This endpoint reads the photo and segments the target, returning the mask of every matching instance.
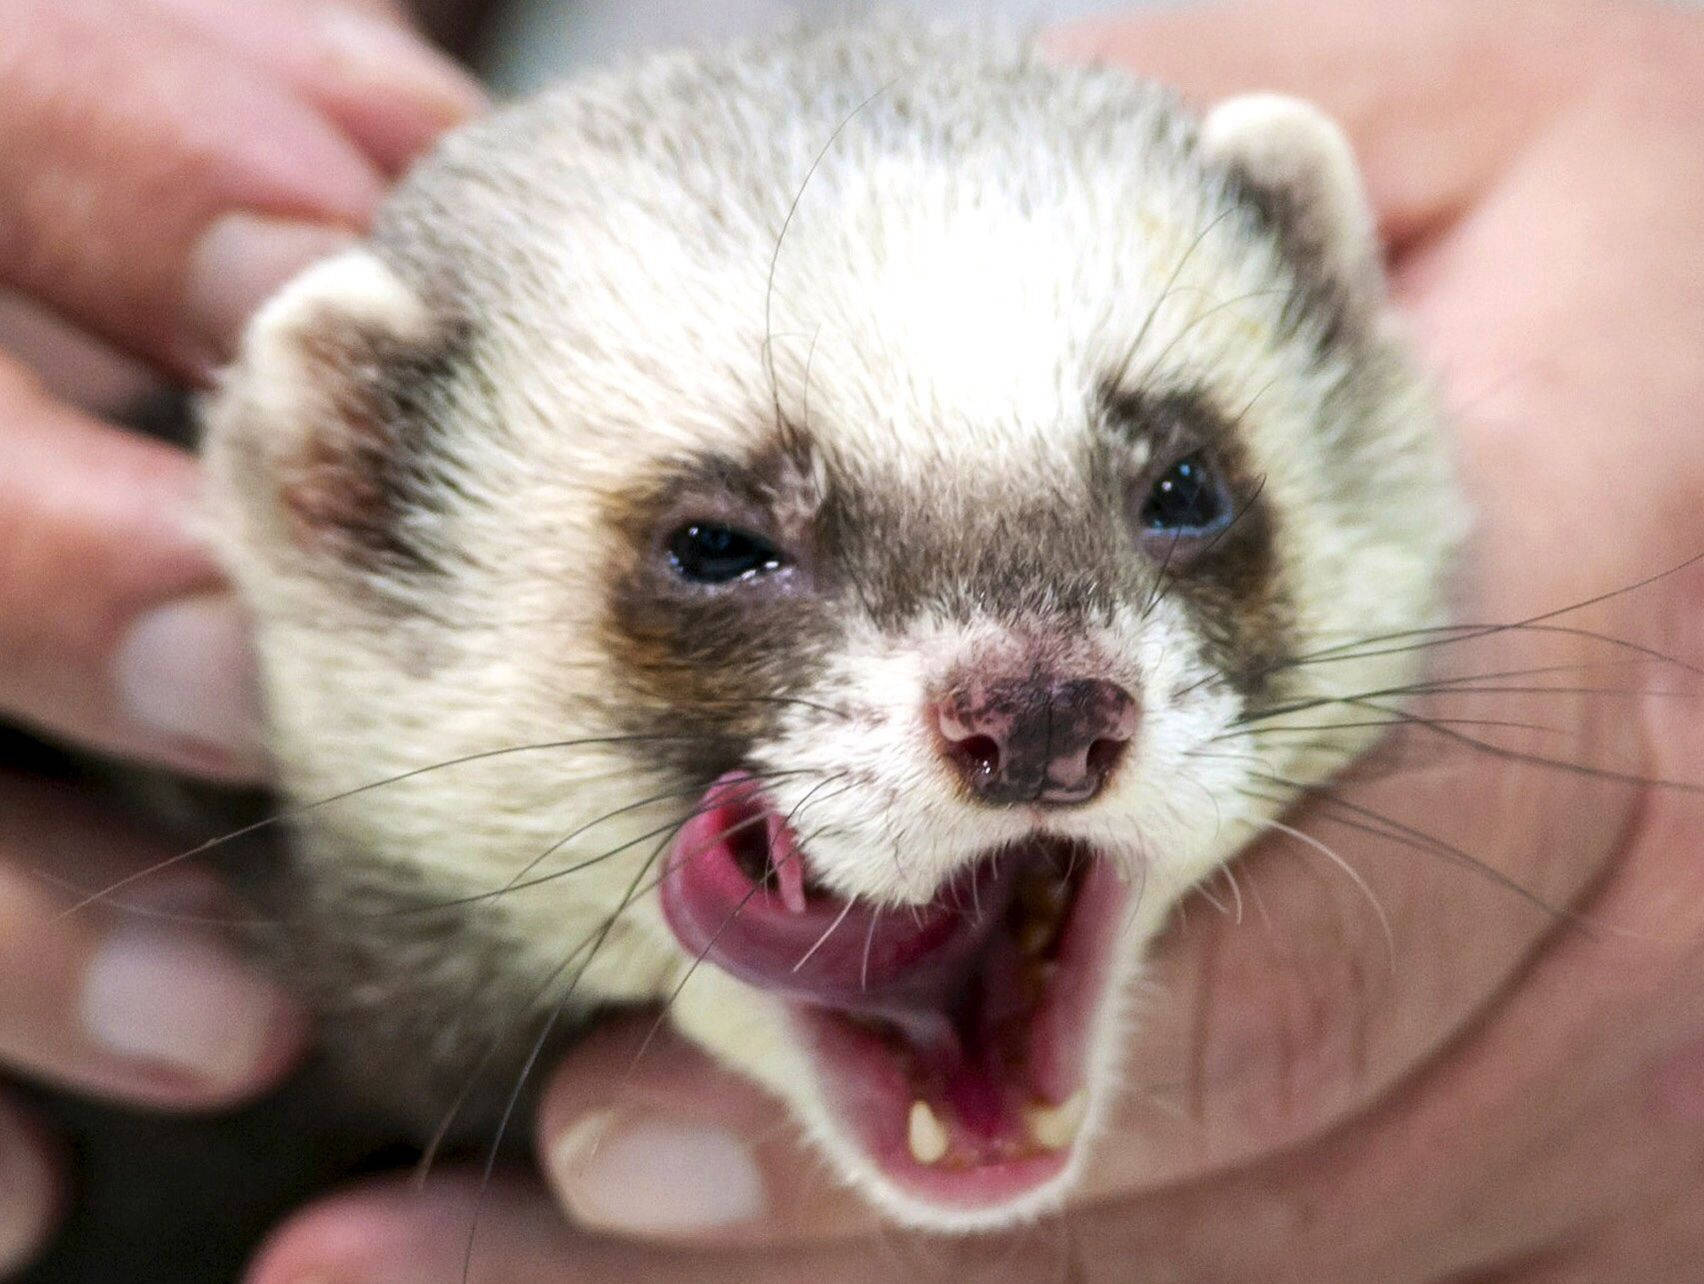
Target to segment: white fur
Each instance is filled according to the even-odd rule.
[[[1344,279],[1359,283],[1376,271],[1378,248],[1376,229],[1350,143],[1340,127],[1311,104],[1284,95],[1259,93],[1238,96],[1214,107],[1202,124],[1202,145],[1210,155],[1237,169],[1260,188],[1288,194],[1315,234],[1319,249]]]
[[[1355,360],[1313,353],[1314,332],[1285,311],[1293,287],[1280,251],[1230,202],[1214,164],[1299,193],[1322,222],[1348,279],[1373,262],[1372,227],[1342,137],[1313,110],[1281,99],[1243,99],[1212,114],[1198,153],[1166,101],[1111,74],[1037,69],[1001,45],[876,32],[662,60],[549,97],[460,137],[404,191],[377,244],[312,271],[263,312],[211,416],[211,489],[231,568],[256,613],[278,760],[291,795],[306,800],[480,750],[610,734],[604,695],[623,691],[623,658],[600,649],[606,566],[627,554],[602,505],[690,453],[747,451],[772,424],[771,389],[843,465],[868,462],[930,522],[1022,494],[1072,504],[1098,377],[1123,361],[1155,392],[1206,384],[1231,408],[1282,532],[1278,558],[1300,638],[1315,645],[1430,624],[1460,519],[1424,391],[1383,336]],[[1090,1117],[1064,1176],[1021,1201],[974,1215],[934,1207],[891,1185],[835,1121],[779,1002],[705,966],[672,1007],[679,1028],[783,1096],[840,1173],[899,1221],[948,1230],[999,1226],[1055,1206],[1080,1177],[1114,1096],[1140,956],[1180,895],[1221,866],[1276,804],[1249,800],[1251,743],[1233,736],[1242,701],[1201,667],[1194,624],[1175,600],[1124,614],[1080,641],[1146,701],[1139,740],[1105,798],[1050,822],[1122,860],[1144,892],[1092,1039]],[[456,386],[456,455],[445,466],[466,498],[423,535],[448,561],[430,593],[385,585],[382,609],[339,569],[290,542],[278,515],[273,470],[325,409],[323,390],[303,382],[299,338],[341,315],[418,337],[432,326],[425,281],[478,321],[468,380]],[[810,699],[864,710],[855,731],[797,712],[759,755],[769,766],[864,773],[857,793],[813,795],[810,778],[777,782],[772,793],[809,839],[813,872],[838,891],[888,903],[922,902],[966,860],[1025,833],[1029,820],[958,801],[915,716],[932,680],[1002,632],[990,618],[919,617],[894,631],[847,605],[846,641]],[[494,891],[588,818],[669,790],[671,777],[612,744],[484,758],[404,780],[314,815],[303,853],[329,889],[406,868],[446,898]],[[490,901],[480,920],[503,941],[504,969],[523,991],[559,975],[568,946],[596,933],[642,876],[658,830],[692,801],[667,798],[603,820],[554,850],[535,875],[630,846],[577,873]],[[622,914],[575,984],[592,1001],[653,999],[673,992],[689,965],[647,893]],[[426,952],[399,959],[365,1011],[472,985],[473,964]],[[1405,679],[1411,659],[1388,654],[1293,675],[1296,693],[1351,691]],[[1324,752],[1268,747],[1272,773],[1317,780],[1360,740]],[[1370,505],[1356,479],[1387,478],[1383,503]]]

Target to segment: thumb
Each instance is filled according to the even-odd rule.
[[[652,1239],[804,1242],[872,1230],[878,1223],[872,1211],[836,1181],[822,1162],[806,1153],[786,1108],[745,1079],[722,1069],[648,1014],[602,1025],[558,1065],[547,1087],[539,1119],[539,1143],[545,1171],[573,1221],[589,1229]]]

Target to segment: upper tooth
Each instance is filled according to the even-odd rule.
[[[908,1136],[910,1152],[919,1163],[929,1165],[936,1163],[945,1156],[949,1145],[948,1135],[944,1126],[929,1105],[920,1098],[912,1103],[909,1117]]]
[[[1047,1149],[1060,1150],[1067,1148],[1075,1141],[1083,1122],[1087,1107],[1086,1091],[1079,1089],[1070,1099],[1056,1106],[1033,1102],[1025,1107],[1024,1114],[1032,1140]]]

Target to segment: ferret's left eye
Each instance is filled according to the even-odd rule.
[[[1191,537],[1218,534],[1232,518],[1232,506],[1228,488],[1222,476],[1209,460],[1198,454],[1189,456],[1173,464],[1154,484],[1142,504],[1138,518],[1146,532],[1168,536]]]
[[[671,566],[680,577],[692,583],[715,585],[750,578],[779,569],[784,563],[781,553],[763,538],[733,527],[705,522],[696,522],[683,526],[671,535],[666,545],[666,556]]]

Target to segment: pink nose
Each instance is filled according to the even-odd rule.
[[[934,706],[943,756],[957,770],[974,798],[989,805],[1043,804],[1062,805],[1086,803],[1096,796],[1118,765],[1138,723],[1138,702],[1122,686],[1099,679],[1054,679],[1044,677],[969,681]]]

